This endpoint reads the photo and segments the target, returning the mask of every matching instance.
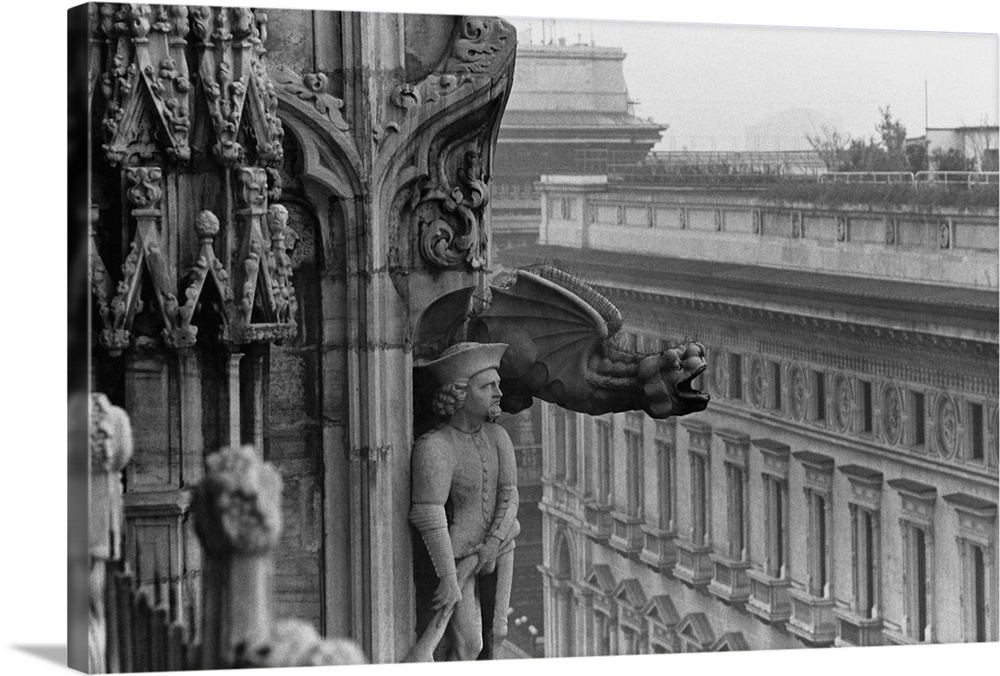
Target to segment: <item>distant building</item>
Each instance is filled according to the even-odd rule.
[[[939,170],[939,162],[935,156],[939,153],[955,151],[966,161],[968,170],[977,171],[998,171],[998,148],[1000,148],[1000,126],[966,126],[951,128],[927,128],[925,137],[916,140],[921,141],[926,145],[929,166],[929,170]]]
[[[546,655],[580,655],[997,640],[998,358],[997,209],[813,204],[803,201],[770,201],[752,186],[635,185],[597,177],[549,177],[539,183],[542,211],[539,246],[508,249],[502,257],[508,267],[544,260],[579,274],[623,310],[626,345],[651,352],[685,336],[707,346],[709,370],[698,379],[714,398],[705,413],[658,422],[636,412],[592,418],[541,404],[543,549]]]
[[[658,141],[666,126],[638,118],[633,114],[622,67],[626,54],[621,48],[584,45],[521,45],[517,49],[514,83],[501,124],[493,167],[494,182],[491,193],[491,205],[497,244],[501,247],[514,242],[528,243],[536,237],[538,221],[538,196],[533,184],[544,174],[604,174],[610,164],[629,164],[641,161]]]

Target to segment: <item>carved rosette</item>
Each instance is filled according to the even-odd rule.
[[[410,204],[417,220],[418,248],[424,261],[433,268],[446,269],[462,266],[475,270],[485,268],[488,244],[483,217],[489,198],[489,188],[484,180],[481,154],[471,150],[465,153],[463,163],[456,172],[457,183],[454,187],[424,180],[412,192]]]
[[[941,249],[947,249],[951,248],[951,229],[948,221],[941,221],[939,225],[939,245]]]
[[[898,390],[894,385],[887,383],[883,388],[881,400],[881,416],[882,430],[886,441],[891,444],[896,444],[900,440],[902,428],[902,409],[901,398]]]
[[[958,429],[959,425],[957,408],[951,396],[942,393],[938,398],[936,409],[936,431],[937,443],[940,453],[947,458],[953,457],[957,449],[959,436]]]
[[[842,431],[846,431],[850,428],[853,405],[853,389],[850,382],[846,376],[839,373],[835,379],[834,392],[834,409],[835,421],[837,425]]]
[[[807,398],[807,385],[805,375],[801,367],[797,365],[793,365],[791,370],[790,381],[790,409],[794,418],[800,421],[804,419],[807,406],[806,402]]]
[[[749,372],[749,391],[751,403],[757,408],[762,408],[765,401],[765,376],[763,362],[758,354],[751,357]]]
[[[714,350],[710,362],[711,364],[711,385],[714,396],[719,397],[724,397],[728,396],[729,390],[729,375],[727,354],[720,350]]]

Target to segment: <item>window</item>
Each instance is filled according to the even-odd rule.
[[[876,618],[880,594],[880,550],[878,513],[855,505],[850,505],[852,534],[853,562],[854,611],[857,615],[866,619]]]
[[[814,400],[815,405],[814,412],[814,419],[817,421],[825,421],[826,417],[826,398],[825,375],[822,371],[813,371],[814,391],[815,395]]]
[[[673,526],[674,515],[675,475],[675,454],[673,445],[659,438],[656,442],[659,509],[659,520],[658,527],[662,530],[671,530]]]
[[[627,490],[626,503],[626,511],[629,516],[638,517],[642,515],[643,497],[642,466],[642,451],[643,443],[641,414],[629,413],[626,417],[626,427],[624,431],[626,448],[626,486]]]
[[[966,639],[972,641],[983,642],[996,639],[990,636],[988,607],[989,603],[989,596],[986,553],[982,545],[965,540],[961,540],[963,559],[963,596],[970,601],[964,602],[966,618]]]
[[[577,453],[578,449],[577,426],[577,416],[575,412],[567,411],[565,414],[565,445],[566,459],[565,463],[566,467],[566,480],[567,484],[575,484],[577,479]]]
[[[873,433],[873,415],[872,392],[872,386],[871,382],[862,380],[860,382],[862,414],[862,431],[869,434]]]
[[[562,479],[566,477],[566,453],[567,449],[566,428],[566,411],[556,406],[553,415],[554,448],[555,470],[555,478]]]
[[[746,498],[747,494],[746,483],[746,474],[743,468],[731,463],[726,463],[727,490],[728,550],[728,556],[731,561],[743,561],[746,557],[747,541]]]
[[[766,507],[765,531],[766,549],[765,571],[768,576],[778,579],[786,578],[787,570],[788,485],[787,481],[768,474],[763,475],[764,483]]]
[[[911,445],[921,447],[925,445],[926,427],[926,414],[924,393],[919,392],[911,392],[911,406],[910,431]]]
[[[709,488],[708,483],[709,479],[708,472],[708,457],[693,451],[690,455],[691,465],[691,492],[692,514],[692,542],[696,545],[705,545],[708,540],[708,492]]]
[[[815,598],[825,598],[829,597],[830,553],[830,539],[831,535],[830,520],[829,495],[817,491],[806,489],[806,497],[809,511],[808,552],[808,591]]]
[[[771,408],[779,412],[782,407],[782,389],[781,366],[779,362],[769,362],[770,388],[770,400]]]
[[[611,623],[609,618],[602,613],[595,613],[595,639],[594,654],[600,656],[611,655]]]
[[[930,628],[929,576],[928,563],[931,554],[928,533],[925,527],[905,521],[903,525],[905,599],[906,619],[906,632],[909,637],[919,642],[931,641]]]
[[[611,453],[612,437],[611,423],[606,420],[596,420],[597,457],[596,496],[598,502],[602,504],[609,504],[611,499],[612,475]]]
[[[731,353],[729,356],[729,389],[728,396],[732,399],[741,400],[743,396],[742,391],[742,359],[740,354]]]
[[[969,403],[969,425],[970,429],[969,440],[969,444],[970,458],[973,460],[982,461],[984,457],[984,422],[983,405],[976,403]]]

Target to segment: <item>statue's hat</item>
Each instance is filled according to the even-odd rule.
[[[445,385],[460,379],[467,379],[485,370],[499,368],[500,361],[508,345],[504,343],[484,343],[462,342],[449,347],[437,359],[417,364],[416,366],[426,368],[434,375],[440,385]]]

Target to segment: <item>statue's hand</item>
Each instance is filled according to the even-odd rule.
[[[433,599],[433,611],[443,610],[442,609],[446,610],[460,601],[462,597],[456,574],[452,573],[444,576],[440,581]]]
[[[497,559],[502,542],[496,537],[489,536],[484,543],[480,544],[476,550],[479,557],[479,563],[476,570],[476,574],[483,573],[492,573]]]

